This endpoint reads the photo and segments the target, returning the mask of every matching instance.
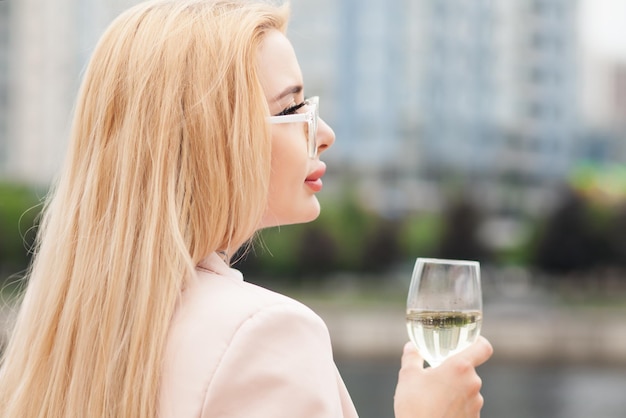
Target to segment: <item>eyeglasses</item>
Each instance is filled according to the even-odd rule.
[[[317,151],[317,133],[319,114],[319,97],[315,96],[305,100],[304,103],[307,107],[306,113],[302,113],[274,116],[267,117],[271,124],[277,124],[303,122],[307,122],[307,140],[308,154],[309,158],[315,158]]]

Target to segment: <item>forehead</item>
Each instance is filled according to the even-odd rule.
[[[294,87],[302,87],[302,74],[293,48],[291,44],[284,34],[276,30],[272,30],[266,34],[258,50],[258,74],[269,105],[271,106],[275,103],[280,103],[285,99],[292,97],[296,94]]]

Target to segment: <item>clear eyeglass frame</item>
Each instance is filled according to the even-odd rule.
[[[307,149],[309,158],[315,158],[317,151],[317,134],[319,115],[319,96],[315,96],[305,100],[306,110],[304,113],[300,113],[285,115],[272,116],[268,117],[268,121],[272,124],[281,124],[290,123],[307,122]]]

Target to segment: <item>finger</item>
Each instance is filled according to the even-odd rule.
[[[479,336],[475,343],[474,343],[469,347],[458,354],[461,357],[463,357],[470,361],[473,366],[476,367],[482,364],[488,360],[493,353],[493,348],[486,338]]]
[[[411,366],[412,367],[419,366],[417,367],[423,368],[424,360],[415,346],[412,342],[407,342],[404,347],[401,362],[401,367],[403,368]]]

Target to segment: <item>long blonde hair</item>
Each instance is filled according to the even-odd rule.
[[[92,56],[77,101],[68,157],[59,181],[46,207],[28,287],[0,372],[0,417],[155,417],[163,347],[179,294],[199,261],[212,252],[243,243],[253,235],[265,209],[270,169],[270,137],[266,121],[267,103],[257,76],[256,53],[264,34],[273,28],[285,32],[288,8],[259,2],[208,0],[158,0],[137,5],[118,17],[104,34]]]

